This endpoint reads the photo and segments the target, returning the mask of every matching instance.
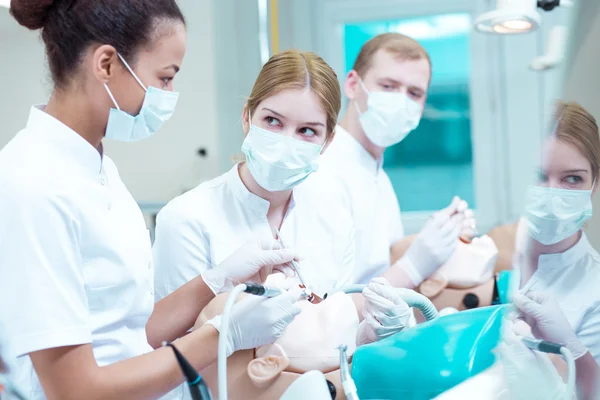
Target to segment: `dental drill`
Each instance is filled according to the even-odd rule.
[[[575,360],[571,352],[566,347],[559,344],[543,340],[536,339],[528,337],[519,337],[525,346],[532,350],[552,354],[556,354],[562,356],[565,360],[567,362],[568,370],[565,399],[570,400],[575,392],[576,370]]]
[[[162,344],[163,347],[171,347],[175,355],[181,369],[187,381],[192,400],[213,400],[210,390],[195,368],[192,367],[187,360],[177,349],[172,343],[164,341]]]
[[[347,354],[346,355],[347,345],[340,345],[338,348],[340,352],[340,370],[341,382],[343,390],[347,400],[359,400],[357,393],[357,389],[353,379],[351,375],[350,370]]]
[[[230,292],[223,310],[221,318],[220,331],[218,345],[218,394],[219,400],[228,400],[227,389],[227,338],[229,331],[229,322],[231,310],[238,296],[242,293],[247,293],[264,297],[277,297],[285,292],[280,289],[269,288],[263,285],[248,283],[238,285]]]
[[[423,315],[426,321],[432,320],[439,317],[438,311],[430,300],[425,296],[409,289],[398,288],[400,295],[405,302],[411,307],[417,308]],[[363,289],[368,285],[362,284],[353,284],[336,290],[336,292],[342,291],[347,294],[362,293]],[[323,297],[326,298],[327,294]]]

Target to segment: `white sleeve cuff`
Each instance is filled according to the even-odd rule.
[[[15,336],[15,340],[11,341],[10,346],[16,357],[19,357],[36,351],[59,347],[79,345],[92,343],[92,335],[90,330],[87,326],[83,327],[73,327],[65,329],[49,331],[37,332],[33,334]]]
[[[411,280],[415,286],[419,286],[424,279],[415,267],[408,255],[404,255],[401,259],[397,261],[398,267],[405,271],[408,276]]]

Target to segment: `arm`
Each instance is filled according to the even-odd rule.
[[[178,204],[175,202],[168,205],[158,214],[153,249],[153,256],[155,267],[155,286],[157,303],[146,327],[146,331],[149,343],[153,348],[157,348],[165,340],[171,341],[184,335],[193,325],[199,313],[214,296],[213,292],[199,275],[210,268],[210,245],[192,216],[186,215],[177,209]]]
[[[202,278],[198,276],[155,304],[154,310],[146,326],[146,331],[149,344],[155,349],[161,346],[162,341],[172,341],[185,335],[188,330],[193,326],[198,316],[204,307],[213,299],[215,295]]]
[[[30,353],[31,360],[46,394],[49,400],[58,399],[62,400],[81,399],[97,400],[104,399],[155,399],[167,393],[183,382],[183,376],[171,349],[164,348],[136,357],[102,367],[97,366],[93,353],[91,344],[53,348]],[[176,346],[197,370],[201,370],[217,359],[218,333],[212,326],[205,326],[176,341]]]
[[[587,313],[581,326],[576,333],[579,340],[589,351],[576,360],[577,383],[579,395],[583,399],[592,399],[597,398],[596,395],[600,393],[600,387],[597,383],[600,376],[600,369],[596,360],[600,359],[600,305]]]

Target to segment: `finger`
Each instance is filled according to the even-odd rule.
[[[459,233],[464,219],[464,214],[456,214],[451,217],[442,225],[440,227],[439,233],[441,237],[445,237],[452,236],[454,231],[458,228]],[[458,239],[458,233],[455,238]]]
[[[393,307],[394,303],[388,299],[380,295],[372,290],[372,289],[368,287],[363,290],[363,294],[367,301],[368,304],[369,302],[378,309],[383,310],[387,310]]]
[[[454,214],[457,210],[459,205],[460,205],[461,200],[458,196],[454,196],[450,204],[445,208],[439,211],[449,216]]]
[[[285,264],[291,262],[296,256],[296,252],[290,249],[280,249],[278,250],[265,250],[261,257],[260,262],[263,265],[276,265]]]
[[[387,279],[383,277],[375,277],[377,278],[373,278],[369,283],[369,285],[372,284],[378,285],[389,286],[391,287],[391,285]]]
[[[541,310],[541,306],[526,296],[520,293],[515,293],[513,297],[513,304],[523,313],[527,316],[535,317],[539,314]]]
[[[552,299],[552,297],[549,293],[536,291],[531,291],[527,293],[526,292],[525,296],[535,302],[541,305]]]
[[[434,227],[439,228],[447,224],[450,219],[451,218],[449,214],[440,211],[440,212],[435,213],[432,217],[431,222],[430,220],[430,225]]]
[[[464,213],[468,208],[468,203],[464,200],[460,199],[457,206],[457,212],[460,213]]]
[[[284,274],[287,278],[293,278],[295,275],[295,271],[291,266],[290,264],[282,264],[278,265],[274,265],[273,267],[273,271],[280,272]]]
[[[257,240],[258,247],[263,250],[277,250],[282,248],[281,244],[278,240],[271,238],[261,238]]]

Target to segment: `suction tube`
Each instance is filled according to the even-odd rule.
[[[430,300],[426,297],[410,289],[398,288],[400,295],[405,302],[411,307],[417,308],[423,315],[427,321],[432,320],[439,317],[438,311]],[[349,285],[338,290],[348,294],[358,293],[362,293],[363,289],[368,285],[362,284],[352,284],[354,285]]]

